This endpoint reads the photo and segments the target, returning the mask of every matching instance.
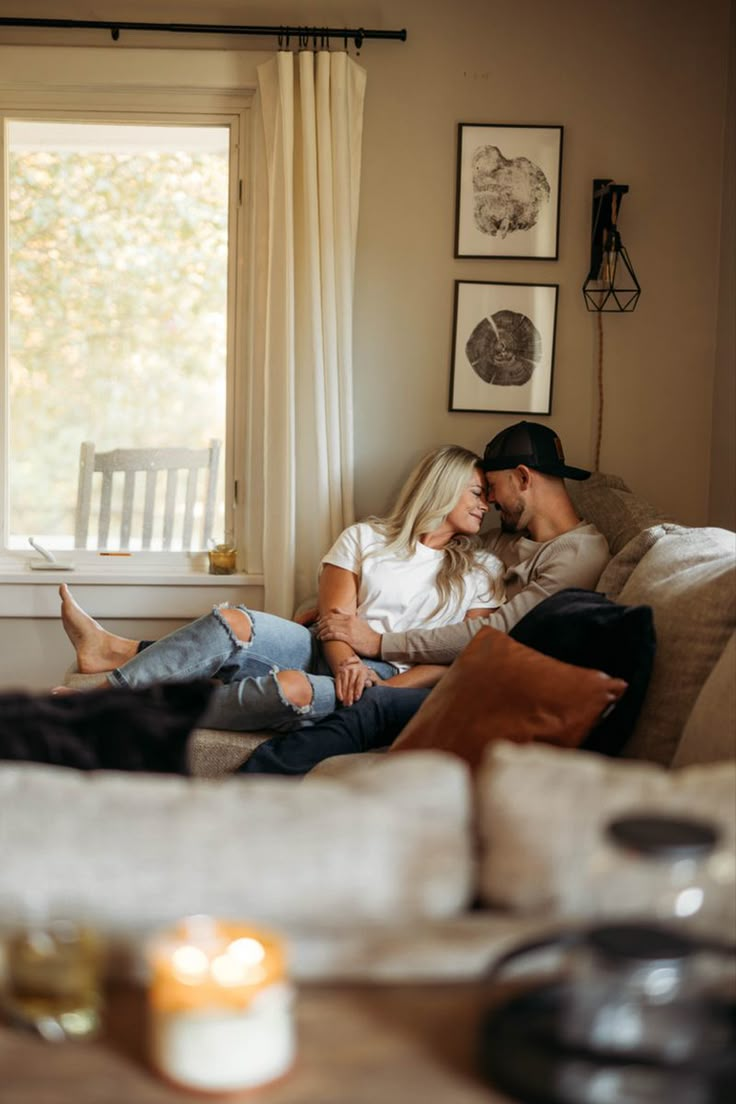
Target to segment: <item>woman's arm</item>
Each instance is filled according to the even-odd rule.
[[[447,666],[425,664],[414,667],[383,680],[374,672],[367,668],[368,674],[367,683],[377,684],[399,688],[430,688],[436,685],[449,668]],[[341,670],[362,666],[362,660],[357,655],[342,662]]]
[[[324,655],[335,679],[337,699],[345,705],[350,705],[359,699],[365,687],[373,681],[372,673],[361,663],[345,663],[358,657],[350,644],[339,641],[328,641],[321,644]],[[318,601],[318,614],[323,615],[339,607],[347,609],[354,614],[357,608],[358,578],[356,574],[346,569],[330,564],[325,564],[320,575]]]
[[[338,607],[343,607],[354,614],[357,608],[358,578],[353,572],[330,564],[325,564],[320,574],[318,598],[318,612],[321,616]],[[349,644],[339,641],[323,642],[322,647],[326,659],[334,675],[340,663],[356,654]]]
[[[407,688],[427,688],[435,686],[447,671],[449,667],[442,665],[420,664],[383,681],[382,685]]]

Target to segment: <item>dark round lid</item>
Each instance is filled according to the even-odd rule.
[[[651,858],[666,859],[697,858],[706,856],[714,847],[718,839],[718,831],[710,822],[687,818],[640,814],[617,817],[607,825],[606,831],[609,838],[618,845]]]
[[[632,922],[623,922],[615,924],[596,926],[587,932],[587,942],[603,957],[613,960],[676,962],[689,956],[695,950],[695,945],[689,937],[669,928]]]

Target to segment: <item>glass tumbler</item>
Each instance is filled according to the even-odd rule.
[[[48,1041],[91,1038],[97,1034],[101,1026],[103,957],[101,939],[90,926],[72,916],[51,913],[24,918],[14,922],[8,928],[5,940],[5,987],[4,1002],[10,1021],[33,1028]]]

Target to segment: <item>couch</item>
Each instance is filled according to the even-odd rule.
[[[595,915],[596,902],[586,882],[586,870],[607,819],[625,810],[670,810],[709,817],[720,827],[726,871],[736,838],[736,535],[720,529],[684,527],[659,516],[615,476],[598,474],[570,489],[580,513],[606,533],[613,554],[597,588],[621,605],[647,604],[653,609],[658,649],[643,706],[620,759],[538,744],[491,741],[478,771],[442,749],[340,757],[321,764],[304,779],[230,775],[258,738],[198,729],[190,739],[191,778],[72,770],[31,764],[0,764],[0,913],[70,902],[109,936],[121,969],[138,969],[140,945],[151,931],[185,914],[201,912],[244,917],[278,927],[289,937],[295,977],[329,979],[465,979],[477,977],[510,943],[552,923]],[[719,933],[736,937],[730,891],[724,890]],[[621,912],[646,910],[652,903],[621,896]]]

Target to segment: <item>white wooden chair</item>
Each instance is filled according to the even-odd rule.
[[[78,490],[75,523],[75,548],[86,548],[95,493],[94,476],[100,472],[97,549],[129,549],[135,535],[135,548],[150,549],[156,536],[156,548],[205,548],[212,535],[221,441],[212,439],[208,448],[123,448],[97,453],[93,442],[83,442],[80,451]],[[120,515],[119,537],[110,538],[111,518]],[[195,519],[201,510],[201,528],[195,541]],[[142,504],[136,493],[142,486],[144,493]],[[180,472],[186,475],[185,479],[179,479]]]

